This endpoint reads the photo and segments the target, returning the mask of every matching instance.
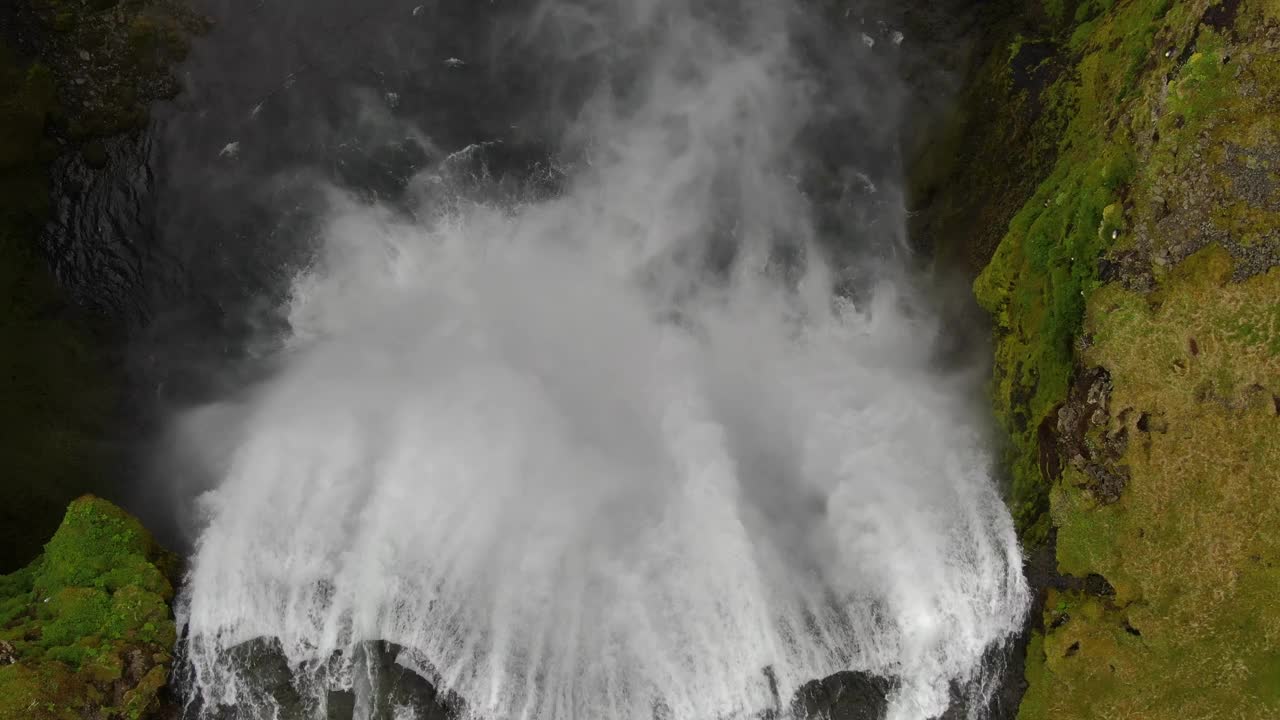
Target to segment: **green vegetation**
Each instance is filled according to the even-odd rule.
[[[43,720],[90,717],[114,720],[141,720],[158,710],[176,636],[168,604],[174,594],[169,579],[176,571],[176,558],[160,548],[137,521],[106,501],[87,496],[70,504],[63,522],[40,558],[24,569],[0,579],[0,639],[14,648],[18,662],[0,667],[0,718]]]
[[[1088,296],[1101,285],[1098,262],[1120,237],[1128,234],[1129,215],[1143,132],[1146,88],[1177,61],[1166,57],[1155,37],[1175,33],[1171,28],[1195,25],[1195,3],[1175,5],[1167,0],[1136,0],[1113,7],[1103,1],[1077,5],[1074,24],[1059,28],[1051,41],[1059,55],[1079,60],[1042,93],[1051,117],[1068,119],[1059,132],[1054,167],[1017,213],[974,287],[979,301],[995,318],[998,333],[993,394],[997,417],[1012,442],[1008,456],[1011,482],[1010,505],[1027,542],[1041,542],[1048,528],[1048,492],[1040,446],[1043,426],[1054,423],[1058,406],[1064,402],[1075,361],[1074,345],[1079,335]]]
[[[981,304],[995,315],[1002,336],[997,345],[995,398],[998,415],[1014,444],[1010,467],[1012,480],[1011,505],[1024,535],[1034,542],[1042,537],[1047,498],[1039,458],[1038,429],[1065,398],[1073,364],[1073,344],[1081,326],[1087,295],[1099,285],[1097,265],[1101,252],[1120,224],[1118,194],[1132,176],[1133,159],[1125,147],[1109,147],[1103,154],[1074,162],[1065,158],[1016,217],[990,265],[978,279],[974,289]]]
[[[1119,502],[1102,506],[1085,490],[1078,470],[1070,467],[1052,492],[1052,515],[1057,528],[1060,571],[1080,577],[1099,573],[1110,580],[1116,594],[1105,598],[1050,595],[1044,622],[1051,629],[1028,657],[1029,690],[1022,709],[1022,718],[1126,717],[1269,718],[1280,716],[1280,617],[1273,610],[1280,579],[1280,506],[1275,497],[1280,454],[1280,267],[1237,284],[1231,281],[1234,259],[1219,247],[1207,248],[1183,262],[1148,296],[1111,284],[1092,296],[1086,329],[1095,339],[1082,360],[1109,369],[1114,384],[1107,423],[1131,437],[1122,461],[1131,471],[1129,482]]]
[[[1002,24],[973,85],[1012,108],[1001,115],[971,94],[956,144],[996,153],[989,158],[958,155],[952,171],[958,187],[990,187],[997,195],[944,197],[941,205],[962,230],[936,234],[982,264],[974,292],[994,319],[996,348],[992,393],[997,420],[1008,437],[1009,499],[1025,544],[1032,548],[1054,537],[1057,569],[1065,577],[1106,579],[1074,591],[1047,590],[1041,621],[1028,649],[1022,718],[1280,718],[1280,620],[1270,608],[1280,590],[1280,508],[1275,500],[1280,459],[1280,253],[1280,4],[1274,0],[1047,0],[1019,8]],[[1009,180],[1001,162],[1031,174],[1025,186]],[[975,232],[962,223],[965,216],[979,221]]]

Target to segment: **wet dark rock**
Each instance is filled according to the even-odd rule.
[[[401,662],[403,654],[412,652],[392,643],[372,642],[357,647],[353,659],[353,686],[349,689],[331,689],[324,687],[344,658],[335,654],[327,666],[298,673],[289,665],[278,640],[258,637],[231,650],[231,660],[239,670],[239,703],[233,706],[210,706],[196,693],[188,708],[192,716],[216,720],[240,720],[268,715],[281,720],[312,720],[322,701],[326,720],[395,720],[406,709],[418,720],[454,720],[464,715],[465,704],[452,694],[438,692],[433,683]]]
[[[1032,612],[1025,617],[1022,631],[1005,643],[989,647],[985,652],[981,663],[984,671],[981,676],[968,684],[953,683],[951,704],[947,712],[935,720],[967,720],[975,715],[986,720],[1016,720],[1027,685],[1024,673],[1028,643],[1031,637],[1030,628],[1041,619],[1040,614]]]
[[[52,216],[41,235],[41,246],[62,288],[77,305],[130,325],[144,322],[147,314],[142,301],[144,283],[158,281],[156,276],[145,277],[149,271],[158,270],[151,241],[152,197],[155,181],[149,164],[153,141],[149,133],[139,133],[93,142],[91,152],[65,155],[52,165]]]
[[[252,707],[273,707],[278,713],[279,720],[301,720],[305,713],[303,698],[293,683],[293,674],[278,642],[274,639],[259,638],[245,643],[233,651],[236,662],[243,668],[244,694]],[[214,718],[236,718],[235,709],[219,707],[213,714]]]
[[[349,720],[355,716],[356,706],[355,694],[350,691],[331,691],[327,694],[326,705],[326,720]]]
[[[893,682],[887,679],[861,672],[848,671],[835,674],[824,679],[809,682],[798,690],[792,703],[793,717],[810,720],[883,720],[887,709],[887,695],[894,687]]]
[[[434,672],[417,652],[388,642],[369,642],[358,647],[352,659],[354,686],[349,689],[324,689],[330,671],[343,661],[340,655],[330,659],[329,668],[312,669],[300,675],[293,671],[276,639],[258,638],[231,650],[233,662],[241,669],[239,696],[243,701],[235,706],[208,707],[197,694],[187,707],[188,716],[219,720],[241,720],[255,718],[267,711],[278,720],[310,720],[319,709],[318,698],[323,698],[325,720],[394,720],[408,710],[419,720],[455,720],[467,716],[465,701],[451,693],[441,693],[427,676]],[[895,689],[894,681],[865,673],[848,671],[810,682],[797,691],[790,706],[796,720],[883,720],[888,707],[888,695]],[[954,687],[952,707],[936,720],[958,720],[966,716],[974,688]],[[1006,647],[989,650],[988,666],[1005,663]],[[653,711],[656,720],[668,717],[671,711],[659,702]],[[760,718],[779,718],[784,716],[775,707],[760,714]],[[1002,719],[1013,715],[987,713],[989,717]],[[993,700],[992,709],[1000,705],[999,700]],[[309,690],[317,681],[322,687]],[[772,682],[771,671],[764,671]]]
[[[413,663],[413,658],[401,657],[407,654],[412,655],[411,651],[391,643],[379,642],[361,646],[363,657],[357,655],[357,663],[362,663],[367,673],[360,678],[366,685],[366,695],[372,705],[369,716],[370,720],[395,720],[397,708],[408,708],[419,720],[452,720],[465,715],[465,705],[459,697],[450,693],[440,693],[432,683],[403,664],[402,659]],[[357,689],[357,705],[360,693]]]

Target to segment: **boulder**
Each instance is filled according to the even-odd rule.
[[[887,710],[887,696],[894,686],[890,680],[863,672],[845,671],[823,679],[809,682],[798,690],[792,702],[793,716],[799,720],[883,720]]]

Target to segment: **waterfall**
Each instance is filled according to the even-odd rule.
[[[850,269],[816,234],[813,203],[800,182],[799,136],[823,100],[790,30],[807,10],[778,0],[553,0],[529,15],[525,40],[612,59],[597,90],[564,123],[556,192],[476,193],[456,154],[415,176],[404,199],[389,203],[328,185],[315,252],[294,277],[270,376],[236,397],[186,413],[181,432],[219,482],[197,500],[202,524],[181,600],[189,694],[208,717],[274,718],[281,708],[248,690],[256,671],[237,650],[257,638],[275,642],[308,712],[323,719],[330,689],[361,691],[370,642],[394,643],[400,664],[461,700],[468,716],[493,720],[691,720],[761,716],[809,681],[850,669],[890,679],[889,717],[930,719],[947,709],[953,687],[981,679],[985,654],[1019,630],[1027,600],[1014,529],[996,489],[981,416],[969,400],[973,374],[939,371],[931,352],[946,330],[887,251],[861,269],[856,293],[836,292]],[[895,248],[905,216],[886,188],[867,180],[862,244]],[[870,118],[883,109],[869,87],[859,112]],[[360,696],[357,715],[379,701]]]

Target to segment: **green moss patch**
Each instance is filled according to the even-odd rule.
[[[39,720],[90,717],[138,720],[157,710],[171,660],[169,653],[177,637],[169,606],[173,593],[169,578],[176,567],[176,558],[159,547],[138,521],[104,500],[86,496],[71,504],[62,523],[40,558],[19,572],[0,578],[0,639],[12,645],[19,661],[0,667],[0,717]]]

